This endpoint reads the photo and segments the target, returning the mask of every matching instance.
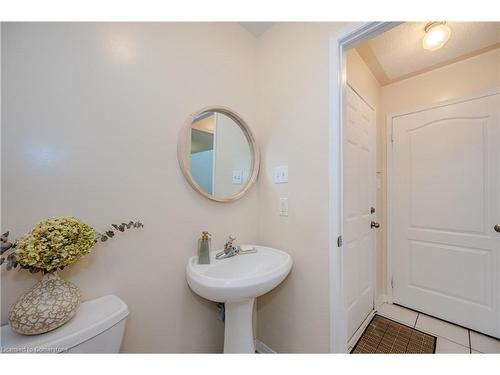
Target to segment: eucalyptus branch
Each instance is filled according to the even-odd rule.
[[[108,240],[109,238],[113,238],[115,234],[116,231],[124,232],[125,230],[133,228],[141,228],[145,226],[142,223],[138,221],[134,222],[135,221],[129,221],[129,223],[113,224],[109,227],[109,229],[104,232],[104,234],[101,233],[94,230],[96,235],[94,239],[95,242],[99,241],[104,242]]]

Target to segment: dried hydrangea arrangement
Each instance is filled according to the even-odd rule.
[[[0,264],[6,263],[7,270],[19,268],[28,270],[32,273],[42,272],[43,276],[41,280],[19,297],[17,301],[11,306],[8,317],[9,324],[15,332],[24,335],[31,335],[44,333],[57,328],[69,321],[76,313],[82,301],[82,295],[78,288],[70,282],[62,279],[57,275],[56,271],[64,268],[89,253],[97,241],[106,241],[114,236],[116,231],[124,232],[126,229],[143,227],[143,223],[130,221],[129,223],[113,224],[103,233],[99,233],[82,221],[74,217],[55,217],[46,219],[36,224],[29,232],[13,243],[8,240],[8,232],[1,236]]]
[[[123,232],[127,229],[144,227],[140,221],[110,225],[112,226],[102,234],[96,231],[91,227],[75,217],[52,217],[44,220],[36,224],[29,232],[13,243],[8,241],[9,231],[1,235],[0,264],[6,263],[6,269],[9,270],[17,268],[26,269],[33,273],[39,272],[48,273],[64,268],[90,252],[96,242],[100,241],[104,242],[115,235],[115,231]],[[7,256],[3,255],[10,250]]]

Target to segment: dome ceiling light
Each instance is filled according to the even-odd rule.
[[[431,51],[435,51],[443,47],[447,43],[450,38],[451,34],[451,30],[444,20],[439,22],[428,22],[424,29],[426,33],[422,41],[422,45],[424,49]]]

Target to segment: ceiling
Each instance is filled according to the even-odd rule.
[[[275,22],[239,22],[239,24],[249,31],[251,33],[256,37],[258,37],[261,35],[271,27],[274,23]]]
[[[445,46],[436,51],[427,51],[422,48],[422,39],[425,34],[424,29],[427,22],[406,22],[378,36],[364,44],[356,48],[358,52],[382,85],[394,82],[465,58],[470,57],[494,48],[500,48],[500,22],[447,22],[451,30],[451,37]]]

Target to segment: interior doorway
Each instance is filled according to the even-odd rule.
[[[337,98],[342,126],[338,135],[341,150],[338,160],[340,167],[339,202],[342,208],[338,227],[340,252],[332,255],[332,270],[337,266],[342,270],[341,278],[333,281],[332,303],[342,300],[341,311],[335,310],[331,328],[338,327],[332,342],[333,351],[350,351],[383,303],[397,304],[427,315],[500,339],[500,131],[500,23],[438,23],[451,29],[453,37],[439,52],[426,50],[425,37],[430,24],[413,22],[398,24],[380,23],[363,25],[335,41],[340,63],[337,67],[342,78]],[[476,37],[464,40],[472,31]]]

